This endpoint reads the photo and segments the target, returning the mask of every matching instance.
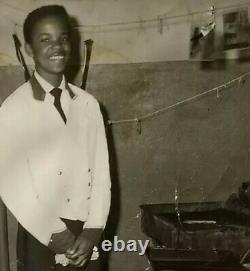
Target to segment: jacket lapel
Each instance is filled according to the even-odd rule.
[[[44,101],[46,93],[37,80],[33,74],[31,78],[30,79],[30,83],[32,88],[33,96],[36,100]],[[77,96],[72,90],[67,82],[65,86],[68,91],[71,98],[71,99],[75,99]]]

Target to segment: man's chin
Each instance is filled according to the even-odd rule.
[[[58,61],[58,63],[56,62],[51,65],[50,65],[49,69],[51,73],[63,73],[65,71],[66,67],[66,62],[64,61]]]
[[[64,74],[65,70],[65,69],[61,70],[57,70],[51,71],[51,73],[60,75]]]
[[[56,67],[50,70],[51,73],[60,75],[63,74],[66,68],[66,66],[62,67]]]

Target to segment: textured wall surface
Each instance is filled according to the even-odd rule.
[[[30,11],[43,5],[50,4],[59,4],[65,6],[70,15],[76,19],[81,39],[81,51],[83,55],[83,41],[87,39],[94,39],[94,50],[92,56],[92,63],[97,64],[133,63],[167,61],[170,60],[185,60],[189,59],[190,47],[190,41],[193,31],[194,26],[202,27],[212,20],[208,12],[212,5],[215,7],[216,13],[216,40],[215,45],[211,44],[211,47],[215,46],[219,50],[220,45],[223,34],[222,15],[226,12],[230,12],[243,7],[249,8],[249,0],[243,0],[153,0],[104,0],[23,0],[20,6],[20,0],[5,0],[0,2],[0,33],[1,37],[0,48],[0,66],[10,65],[15,65],[18,63],[15,55],[15,50],[11,34],[16,33],[23,44],[22,25],[25,18]],[[223,52],[212,54],[212,57],[217,57]],[[31,64],[31,59],[27,57],[27,61]],[[160,21],[161,17],[165,20]],[[196,13],[192,15],[189,13]]]
[[[112,193],[112,208],[109,222],[107,228],[107,237],[117,236],[125,241],[132,239],[146,239],[140,229],[140,210],[139,205],[150,203],[165,203],[174,201],[174,190],[178,185],[180,202],[221,200],[226,199],[232,192],[236,192],[240,183],[250,179],[249,154],[250,156],[250,127],[249,123],[250,111],[250,76],[243,79],[243,85],[235,84],[227,89],[221,91],[220,98],[213,94],[179,107],[150,120],[143,122],[141,134],[138,133],[136,124],[113,125],[107,127],[109,143],[113,186]],[[93,65],[90,70],[87,90],[95,95],[103,106],[105,119],[117,120],[138,117],[172,104],[222,84],[248,71],[250,66],[249,62],[207,62],[203,63],[195,62],[164,62],[160,63],[128,64],[124,65]],[[135,253],[121,252],[123,253],[111,253],[109,260],[109,270],[132,271],[145,270],[148,266],[146,258]],[[22,69],[16,67],[0,69],[0,76],[1,90],[0,95],[1,101],[23,81]],[[13,255],[14,247],[15,223],[11,217],[9,225],[10,229],[10,248]],[[80,78],[79,74],[75,81],[78,85]],[[14,258],[11,265],[14,266]]]
[[[236,84],[221,92],[219,99],[213,94],[191,103],[179,107],[155,118],[142,123],[142,133],[138,134],[136,124],[113,125],[110,130],[113,140],[114,152],[112,156],[115,169],[113,194],[114,198],[113,210],[119,208],[119,221],[116,234],[124,240],[139,239],[143,236],[140,231],[140,204],[173,202],[175,186],[179,188],[179,200],[183,202],[222,200],[226,199],[232,192],[236,192],[240,183],[250,179],[249,157],[250,145],[249,107],[250,97],[249,89],[250,85],[250,78],[248,77],[242,86]],[[250,63],[217,63],[171,62],[166,63],[152,63],[133,65],[96,66],[91,67],[88,87],[103,104],[107,111],[108,117],[113,120],[138,117],[172,104],[222,84],[248,71]],[[110,270],[143,270],[147,267],[146,259],[135,254],[125,252],[112,254],[110,264]],[[116,216],[114,210],[111,215]]]

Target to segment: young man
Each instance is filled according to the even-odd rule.
[[[0,109],[0,191],[2,199],[19,222],[17,250],[18,262],[18,270],[32,271],[63,270],[82,270],[78,267],[87,268],[90,259],[94,248],[98,243],[107,220],[110,204],[110,181],[107,146],[103,121],[97,101],[90,94],[67,82],[64,76],[64,72],[70,56],[71,48],[71,33],[69,17],[62,6],[45,6],[35,10],[28,15],[24,24],[24,34],[26,51],[33,59],[35,63],[35,71],[29,82],[25,83],[7,98]],[[65,267],[55,263],[55,254],[64,254],[69,264]]]

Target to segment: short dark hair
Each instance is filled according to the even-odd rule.
[[[33,29],[38,21],[46,17],[51,16],[57,16],[65,20],[66,23],[68,27],[69,33],[70,31],[71,26],[70,22],[70,18],[67,12],[63,6],[57,5],[46,5],[48,6],[43,6],[34,10],[28,14],[24,22],[23,29],[23,33],[25,42],[30,44],[31,42],[32,33]]]

